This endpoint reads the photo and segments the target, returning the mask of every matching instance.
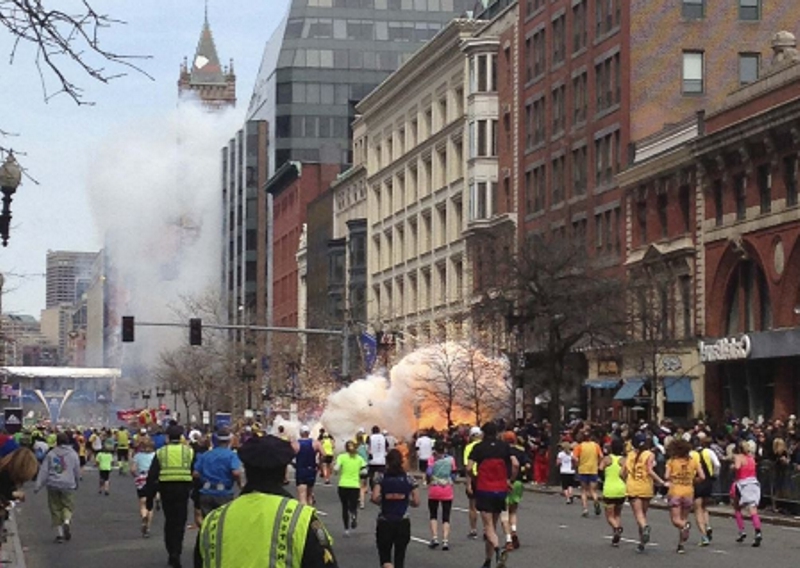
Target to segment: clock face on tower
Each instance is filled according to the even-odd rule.
[[[209,60],[209,59],[201,55],[198,55],[195,60],[194,62],[194,66],[198,69],[202,69],[204,66],[208,64]]]

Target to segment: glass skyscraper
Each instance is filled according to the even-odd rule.
[[[350,164],[350,124],[354,116],[354,105],[408,59],[422,43],[432,38],[448,21],[481,4],[475,0],[292,0],[281,22],[267,44],[248,111],[248,120],[267,120],[269,127],[270,153],[270,173],[287,160],[341,164]]]

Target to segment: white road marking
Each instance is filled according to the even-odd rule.
[[[457,507],[452,507],[452,510],[461,512],[468,513],[469,511],[468,509]]]
[[[626,538],[619,539],[623,542],[634,544],[639,544],[639,541],[637,540]],[[649,542],[646,546],[652,547],[656,547],[660,544],[652,542]],[[613,536],[604,536],[603,538],[607,540],[611,540]]]
[[[717,554],[727,555],[730,553],[727,551],[718,549],[714,549],[710,552]]]
[[[328,516],[328,513],[325,512],[318,509],[317,508],[316,512],[318,515],[323,516]]]
[[[413,541],[427,545],[428,545],[430,541],[420,538],[414,536],[410,536],[411,540]]]

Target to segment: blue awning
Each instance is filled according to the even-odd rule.
[[[615,389],[618,387],[620,380],[618,377],[613,379],[587,379],[584,384],[585,387],[595,389]]]
[[[664,377],[663,380],[665,395],[668,402],[673,403],[694,403],[694,397],[691,385],[691,379],[688,377]]]
[[[623,385],[615,395],[614,400],[632,400],[638,393],[647,380],[643,378],[630,378]]]

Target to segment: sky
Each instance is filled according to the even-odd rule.
[[[66,66],[72,80],[85,90],[84,97],[95,104],[80,106],[63,93],[46,102],[31,46],[20,46],[12,64],[8,61],[12,48],[10,35],[0,28],[0,130],[14,134],[0,138],[0,146],[14,148],[19,162],[39,185],[25,178],[13,199],[11,236],[8,247],[0,250],[0,270],[7,279],[2,299],[3,312],[38,316],[45,303],[45,263],[47,250],[97,251],[103,246],[103,226],[109,220],[95,218],[103,213],[96,207],[97,177],[93,171],[102,155],[124,160],[124,152],[104,153],[110,143],[121,144],[128,132],[142,140],[141,131],[159,127],[174,114],[177,103],[177,82],[183,57],[192,60],[203,24],[204,0],[89,0],[96,11],[127,22],[102,31],[101,44],[112,52],[151,57],[135,62],[155,80],[133,71],[106,84],[80,74],[74,67]],[[225,65],[233,58],[237,81],[237,118],[219,124],[241,124],[258,70],[263,49],[289,0],[208,0],[209,21],[221,62]],[[62,8],[74,0],[45,0]],[[109,74],[126,69],[108,67]],[[233,135],[235,129],[223,134],[223,140]],[[94,184],[94,198],[86,189]],[[107,170],[115,165],[104,163]]]

